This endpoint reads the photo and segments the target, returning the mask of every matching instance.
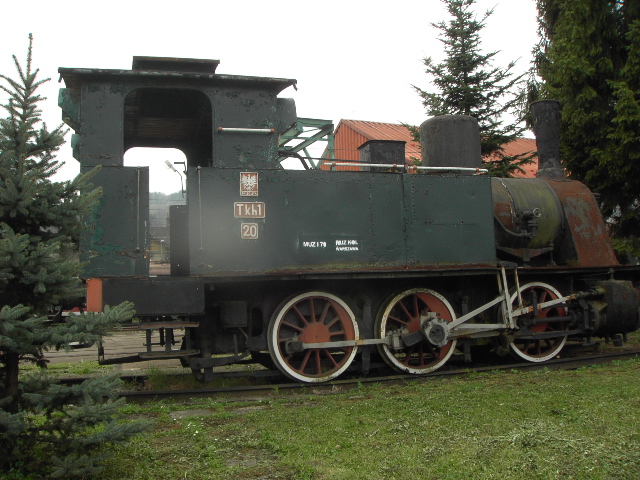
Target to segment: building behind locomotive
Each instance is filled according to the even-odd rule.
[[[278,135],[288,130],[296,120],[294,101],[276,96],[284,89],[295,84],[294,80],[216,74],[217,61],[134,57],[133,70],[59,69],[67,88],[61,91],[60,101],[65,120],[74,130],[74,155],[84,171],[102,165],[93,182],[104,189],[104,197],[81,244],[89,287],[88,307],[95,310],[125,300],[134,301],[139,316],[169,330],[188,320],[186,350],[191,368],[209,378],[213,367],[245,358],[247,353],[278,349],[266,337],[287,301],[307,292],[328,292],[326,301],[356,324],[349,340],[376,338],[376,318],[388,308],[388,296],[420,287],[443,308],[455,309],[458,315],[483,305],[496,295],[497,259],[513,261],[531,281],[551,275],[558,287],[568,292],[605,285],[612,268],[620,272],[593,196],[583,185],[563,179],[547,180],[491,179],[487,176],[464,174],[460,167],[474,169],[480,166],[477,126],[472,119],[434,119],[423,124],[424,165],[449,169],[448,174],[426,175],[408,174],[399,169],[333,173],[319,170],[285,170],[280,166]],[[124,151],[135,146],[173,147],[182,150],[187,157],[187,205],[171,207],[171,276],[149,276],[148,169],[122,166]],[[607,319],[605,302],[590,308],[594,311],[585,335],[623,333],[637,328],[637,298],[628,286],[615,283],[617,294],[608,297],[634,297],[622,310],[625,322]],[[287,370],[287,360],[276,355],[275,364]],[[305,342],[287,342],[288,349],[303,348]],[[370,348],[363,346],[363,365],[367,365]],[[413,331],[414,340],[425,342],[424,333]],[[160,355],[178,355],[169,345]],[[312,381],[334,378],[320,373]],[[432,320],[430,333],[442,326]],[[231,354],[224,358],[211,358],[216,353]],[[618,276],[631,278],[632,273],[623,271]],[[582,281],[588,272],[594,281]]]

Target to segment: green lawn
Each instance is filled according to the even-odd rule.
[[[390,479],[633,479],[640,479],[640,360],[572,371],[508,372],[470,375],[465,378],[414,382],[401,386],[374,385],[328,395],[313,395],[311,386],[307,395],[283,396],[241,403],[196,399],[190,404],[159,403],[125,408],[125,416],[152,418],[156,422],[153,430],[124,447],[119,447],[101,480],[138,479]]]

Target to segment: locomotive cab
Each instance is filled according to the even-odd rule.
[[[123,166],[124,152],[134,147],[176,148],[185,153],[188,174],[213,167],[280,168],[277,158],[278,134],[290,127],[295,120],[295,111],[286,100],[276,98],[278,91],[295,84],[295,80],[216,75],[217,60],[134,57],[132,70],[74,69],[61,67],[60,74],[67,87],[60,91],[59,101],[65,122],[75,130],[72,141],[74,157],[80,162],[82,174],[99,165],[100,169],[91,180],[104,191],[103,202],[90,223],[99,226],[82,239],[83,260],[89,262],[84,274],[89,278],[104,276],[149,276],[149,220],[148,215],[149,173],[147,168]],[[172,264],[172,275],[188,275],[187,208],[174,208],[171,215],[175,216],[172,243],[174,255],[179,261]]]

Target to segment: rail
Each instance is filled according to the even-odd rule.
[[[554,359],[543,363],[521,363],[493,364],[488,366],[442,369],[422,375],[393,374],[388,376],[387,366],[380,365],[379,375],[364,377],[357,373],[350,378],[339,379],[313,386],[312,394],[324,394],[351,388],[360,388],[363,384],[384,383],[402,383],[426,381],[436,378],[464,377],[476,373],[489,373],[499,371],[533,371],[542,369],[549,370],[570,370],[588,366],[605,364],[615,361],[636,359],[640,357],[640,350],[599,354],[583,354],[577,357],[567,357]],[[141,403],[163,399],[180,400],[188,400],[199,397],[223,398],[227,401],[246,401],[247,397],[260,398],[266,395],[290,394],[294,393],[309,394],[308,385],[295,382],[276,383],[272,380],[283,378],[282,374],[276,371],[260,370],[258,371],[224,372],[217,374],[229,382],[238,384],[238,386],[220,387],[209,387],[174,390],[131,390],[118,392],[118,396],[126,398],[128,402]],[[147,377],[143,375],[122,376],[123,380],[142,384]],[[91,377],[77,377],[60,380],[66,384],[77,384]],[[246,377],[253,377],[256,382],[262,380],[262,384],[246,386]],[[351,371],[357,372],[354,367]],[[232,378],[238,379],[235,383]]]

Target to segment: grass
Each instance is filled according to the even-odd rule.
[[[90,375],[113,372],[113,366],[109,365],[99,365],[98,360],[94,361],[86,361],[72,362],[52,363],[48,364],[47,371],[52,375],[58,377],[68,377]],[[40,370],[39,367],[32,364],[24,363],[20,366],[21,373],[33,373]]]
[[[327,395],[279,396],[241,403],[197,399],[187,404],[163,403],[126,407],[123,412],[129,418],[154,418],[154,430],[119,448],[101,480],[184,479],[392,479],[396,478],[445,479],[640,479],[640,361],[635,360],[571,371],[505,372],[455,379],[414,382],[401,386],[373,385]]]

